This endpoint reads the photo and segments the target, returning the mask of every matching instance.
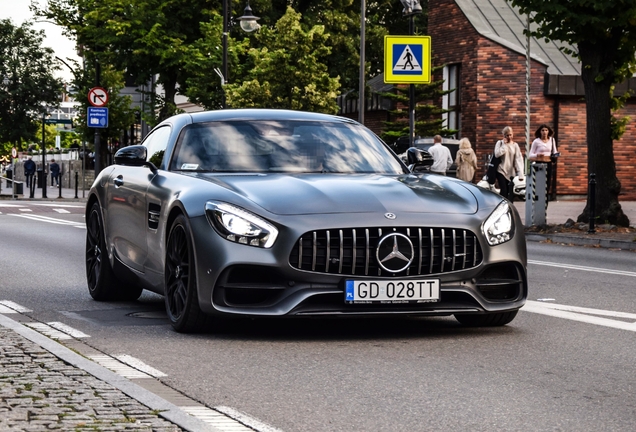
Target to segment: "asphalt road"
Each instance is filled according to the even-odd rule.
[[[465,329],[450,318],[331,320],[231,320],[192,336],[173,333],[164,317],[162,297],[145,293],[137,303],[97,303],[89,297],[84,281],[84,229],[81,209],[66,208],[69,214],[43,206],[30,212],[0,207],[0,301],[8,300],[33,310],[25,314],[41,322],[60,321],[90,336],[84,343],[108,355],[131,355],[167,375],[161,381],[210,407],[227,406],[283,431],[550,430],[582,431],[633,430],[636,423],[636,380],[633,370],[636,324],[635,253],[612,250],[529,243],[530,302],[509,326],[493,329]]]

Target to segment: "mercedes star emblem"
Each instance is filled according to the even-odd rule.
[[[396,219],[396,215],[393,213],[392,213],[388,212],[390,213],[385,213],[385,218],[392,220]]]
[[[408,268],[414,259],[414,248],[412,243],[406,235],[399,233],[391,233],[382,238],[379,242],[376,252],[376,257],[381,268],[389,272],[395,273],[400,272]]]

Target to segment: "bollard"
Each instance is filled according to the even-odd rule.
[[[587,232],[589,234],[595,234],[595,186],[596,188],[595,174],[591,172],[589,183],[589,228]]]
[[[78,177],[78,173],[76,170],[75,175],[75,199],[78,199],[78,184],[79,182]]]
[[[63,176],[61,172],[60,172],[58,176],[58,185],[59,193],[58,198],[62,198],[62,182]]]

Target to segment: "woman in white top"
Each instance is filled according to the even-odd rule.
[[[553,130],[546,124],[541,124],[535,133],[536,138],[532,143],[529,155],[529,160],[537,161],[542,156],[545,158],[539,162],[547,162],[546,181],[546,207],[552,190],[552,179],[553,165],[548,158],[552,156],[558,156],[558,152],[555,140],[553,136],[554,134]]]
[[[520,179],[524,179],[524,165],[521,151],[518,145],[513,139],[513,131],[511,127],[507,126],[502,130],[503,140],[499,140],[496,144],[494,151],[494,156],[502,158],[497,170],[497,180],[500,190],[500,194],[504,197],[510,199],[510,195],[511,189],[509,185],[516,172]]]
[[[553,131],[547,124],[542,124],[535,133],[536,138],[532,143],[529,155],[529,160],[536,160],[540,156],[545,156],[549,157],[557,152],[556,144],[553,135]]]

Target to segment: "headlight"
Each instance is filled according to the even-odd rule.
[[[511,210],[507,202],[503,201],[497,207],[482,225],[483,232],[487,240],[490,245],[497,245],[510,240],[513,234],[514,226]]]
[[[264,248],[270,248],[274,243],[278,234],[278,230],[273,225],[261,218],[247,211],[235,206],[226,203],[209,201],[205,207],[207,217],[210,224],[226,239],[230,241],[242,244]]]

